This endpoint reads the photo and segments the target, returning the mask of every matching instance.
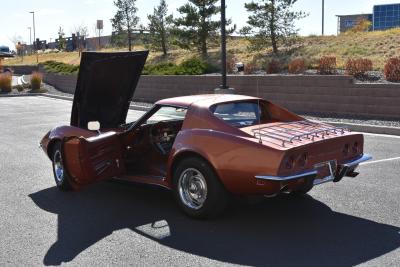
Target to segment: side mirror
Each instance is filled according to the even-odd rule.
[[[100,129],[100,123],[97,121],[92,121],[88,122],[88,127],[87,125],[88,130],[95,131],[99,131]]]

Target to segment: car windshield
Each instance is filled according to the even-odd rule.
[[[156,123],[160,121],[183,120],[184,120],[186,113],[187,109],[178,107],[163,106],[165,107],[162,107],[149,118],[146,122],[146,124],[152,124]]]
[[[233,126],[238,128],[243,127],[254,125],[258,123],[260,115],[260,109],[257,102],[235,102],[233,103],[226,103],[215,105],[211,108],[211,110],[215,116],[223,120]]]
[[[1,47],[0,48],[0,52],[9,53],[10,51],[8,47],[3,46]]]

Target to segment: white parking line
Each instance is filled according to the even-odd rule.
[[[375,136],[386,137],[400,139],[400,136],[393,135],[381,134],[377,134],[371,133],[359,132],[363,134],[363,135],[370,136]]]
[[[385,162],[389,161],[400,160],[400,157],[396,157],[392,158],[384,159],[374,161],[370,161],[359,164],[361,165],[368,165],[376,163]]]

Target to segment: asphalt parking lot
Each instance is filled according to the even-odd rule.
[[[179,213],[170,193],[162,189],[145,186],[105,182],[91,186],[80,192],[69,193],[59,192],[54,185],[50,161],[38,147],[39,140],[51,127],[69,123],[71,102],[43,97],[1,97],[0,102],[0,266],[29,266],[66,264],[71,266],[148,265],[166,266],[221,265],[281,266],[400,266],[400,157],[400,137],[366,135],[366,152],[374,157],[374,161],[360,167],[361,175],[354,179],[348,178],[336,184],[324,184],[312,190],[309,197],[295,198],[285,196],[251,204],[238,202],[221,217],[212,221],[194,221]],[[129,118],[133,120],[144,112],[130,111]]]

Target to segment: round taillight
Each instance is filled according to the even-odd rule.
[[[286,160],[285,164],[285,168],[288,169],[292,169],[294,165],[294,158],[295,157],[291,156]]]
[[[349,144],[345,144],[342,151],[343,155],[345,155],[345,156],[349,154],[350,149],[350,145]]]
[[[355,142],[352,149],[354,155],[355,154],[359,152],[359,147],[358,142]]]
[[[299,166],[304,167],[306,166],[308,159],[308,157],[307,153],[304,153],[299,157],[298,162]]]

